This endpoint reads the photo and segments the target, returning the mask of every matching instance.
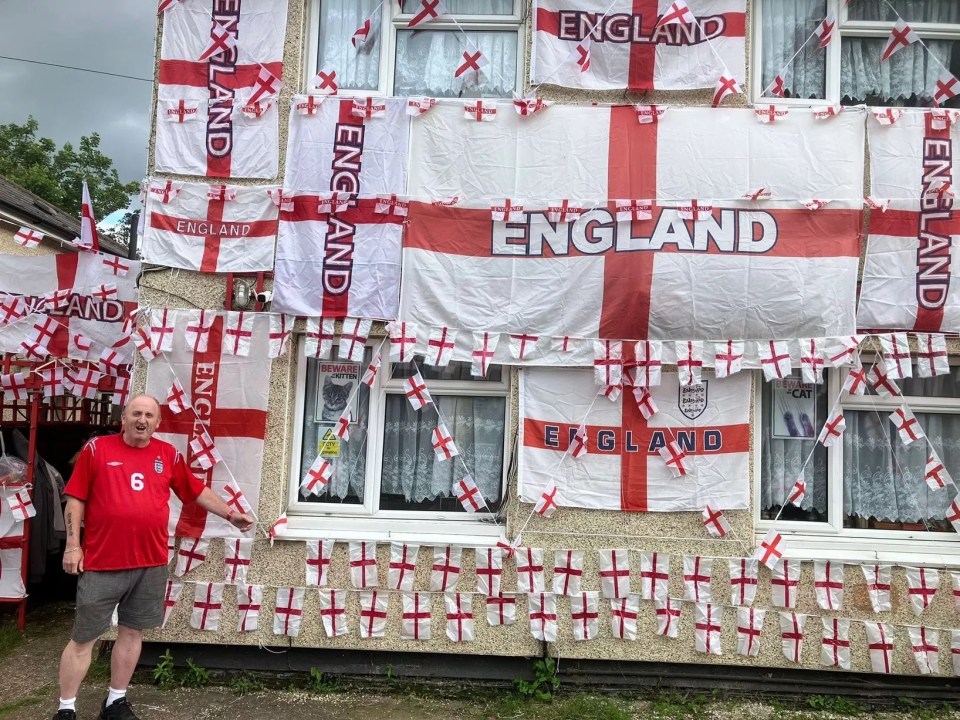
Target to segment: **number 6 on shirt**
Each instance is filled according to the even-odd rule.
[[[133,473],[130,477],[130,484],[131,488],[135,491],[140,491],[144,489],[144,475],[141,473]]]

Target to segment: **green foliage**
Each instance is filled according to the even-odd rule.
[[[336,683],[334,679],[326,675],[316,667],[310,669],[310,675],[307,686],[309,690],[319,693],[326,693],[335,692],[337,689]]]
[[[182,681],[183,686],[189,688],[202,688],[208,685],[210,681],[210,672],[206,669],[193,662],[191,658],[186,659],[187,669],[184,673]]]
[[[112,160],[100,151],[100,137],[98,133],[80,137],[78,149],[68,142],[60,148],[49,138],[38,137],[39,124],[31,115],[22,126],[15,123],[0,125],[0,175],[32,192],[68,213],[79,217],[82,199],[82,180],[87,179],[92,201],[99,220],[118,209],[128,207],[130,195],[138,191],[137,181],[122,183]]]
[[[24,635],[17,629],[16,625],[12,624],[8,625],[0,626],[0,659],[9,654],[24,641]]]
[[[630,720],[631,715],[610,698],[588,695],[579,695],[559,704],[556,715],[558,720]]]
[[[551,700],[558,690],[560,683],[557,673],[557,664],[551,659],[544,658],[535,662],[533,667],[534,673],[534,678],[531,682],[521,678],[514,679],[514,685],[517,693],[527,698],[541,700]]]
[[[708,698],[702,695],[681,694],[676,692],[665,692],[657,696],[651,703],[651,710],[654,717],[665,718],[677,718],[700,717],[704,714]]]
[[[830,713],[836,715],[849,716],[853,716],[861,714],[865,711],[865,707],[861,704],[849,698],[838,696],[834,696],[812,695],[807,698],[807,705],[812,709]]]
[[[153,683],[162,689],[170,689],[176,682],[176,675],[173,658],[169,647],[160,658],[153,671]]]
[[[240,696],[259,691],[263,689],[263,684],[255,677],[247,673],[241,673],[233,676],[230,680],[229,686],[233,692]]]

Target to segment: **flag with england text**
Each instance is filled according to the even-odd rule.
[[[116,346],[122,362],[132,363],[132,350],[124,340],[124,320],[138,305],[137,279],[141,263],[110,255],[85,252],[38,256],[0,256],[0,305],[6,305],[21,296],[27,315],[19,319],[7,318],[7,311],[0,307],[0,352],[18,353],[21,341],[38,342],[54,357],[96,360],[102,352]],[[78,348],[77,338],[82,338],[84,350]],[[54,321],[47,328],[46,320]]]
[[[671,109],[655,123],[640,124],[633,107],[559,107],[525,118],[507,112],[497,124],[462,123],[455,107],[440,104],[411,127],[410,195],[424,197],[466,196],[464,206],[451,207],[411,202],[404,240],[400,319],[424,326],[538,335],[674,340],[758,339],[843,336],[854,333],[863,168],[863,118],[856,110],[819,125],[808,110],[791,113],[791,123],[757,124],[752,110]],[[568,198],[588,209],[575,220],[551,222],[546,205]],[[525,208],[508,222],[492,219],[491,206],[507,198]],[[623,199],[644,209],[620,218],[616,200]],[[812,197],[832,198],[828,206],[812,211],[801,202]],[[741,199],[748,189],[765,191],[770,197],[761,203]]]
[[[521,371],[520,400],[520,445],[519,497],[531,503],[552,480],[558,484],[557,505],[624,511],[701,511],[708,501],[717,510],[749,508],[749,461],[751,378],[747,372],[719,380],[708,375],[702,385],[681,387],[675,373],[664,373],[662,385],[649,389],[661,411],[646,420],[629,393],[622,394],[617,402],[595,401],[597,392],[592,369],[526,368]],[[686,474],[676,478],[659,453],[660,449],[674,441],[685,455],[683,462]],[[586,427],[588,453],[577,459],[563,456],[580,424]]]
[[[224,178],[272,178],[277,176],[279,151],[278,112],[279,85],[283,75],[283,53],[287,15],[287,0],[259,0],[255,3],[225,2],[221,0],[190,0],[163,15],[157,90],[155,170],[161,172]]]
[[[745,0],[689,0],[687,13],[670,0],[544,0],[535,0],[533,14],[534,38],[531,61],[531,82],[585,89],[684,90],[713,87],[721,75],[729,73],[742,84],[745,77],[745,39],[746,23]],[[590,44],[590,67],[583,71],[571,57],[575,47],[587,39]]]
[[[405,216],[394,212],[396,204],[379,203],[375,196],[401,196],[406,192],[409,119],[403,101],[392,99],[368,99],[363,102],[333,97],[325,99],[313,115],[291,113],[285,185],[305,193],[292,197],[292,207],[281,211],[272,310],[307,316],[395,319],[398,310],[402,228]],[[382,107],[382,112],[366,118],[371,106]],[[358,104],[363,112],[355,113]]]
[[[146,218],[142,243],[143,260],[157,264],[208,273],[269,271],[273,268],[278,222],[278,208],[269,195],[268,188],[255,186],[226,186],[184,182],[178,192],[170,198],[148,191],[145,210]]]
[[[173,313],[174,341],[172,350],[166,354],[167,362],[153,362],[148,365],[146,392],[156,397],[166,399],[175,379],[179,380],[191,407],[176,415],[164,405],[157,437],[171,443],[183,454],[191,471],[239,513],[243,503],[235,497],[238,487],[249,506],[257,513],[259,501],[264,440],[266,432],[271,361],[268,355],[269,315],[245,312],[243,322],[229,323],[227,314],[218,313],[211,326],[206,352],[191,352],[184,341],[187,326],[196,317],[188,311]],[[171,496],[170,535],[180,537],[240,537],[240,532],[224,520],[205,511],[193,502],[184,507],[175,496]],[[190,442],[205,435],[212,440],[222,459],[207,470],[203,468]],[[249,355],[226,354],[224,339],[229,343],[249,341]],[[245,338],[233,337],[230,333],[249,335]]]
[[[871,169],[871,198],[887,206],[885,211],[872,210],[857,325],[865,329],[892,329],[925,332],[960,332],[960,263],[954,267],[955,241],[960,232],[960,213],[955,208],[958,146],[952,111],[906,109],[896,123],[885,125],[868,122]]]

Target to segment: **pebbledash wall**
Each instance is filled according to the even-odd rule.
[[[518,594],[517,623],[506,627],[488,626],[481,595],[474,598],[475,642],[455,643],[446,639],[442,596],[432,598],[433,640],[419,642],[400,639],[401,597],[392,593],[385,638],[361,639],[358,632],[359,604],[354,593],[347,603],[349,634],[329,640],[320,623],[318,593],[307,589],[300,636],[292,640],[272,633],[274,594],[270,586],[303,586],[307,534],[295,534],[271,546],[261,531],[256,538],[248,582],[266,586],[258,632],[237,634],[234,589],[226,588],[220,632],[194,631],[189,625],[193,589],[189,581],[222,581],[223,543],[213,540],[206,563],[186,576],[184,591],[165,630],[149,633],[148,641],[303,647],[514,656],[541,656],[545,647],[530,635],[525,597]],[[523,546],[543,548],[548,591],[555,550],[568,548],[584,550],[583,590],[600,590],[595,550],[614,547],[629,548],[634,592],[639,588],[640,550],[656,551],[671,555],[670,597],[683,597],[682,558],[684,554],[714,557],[713,599],[720,605],[730,604],[726,558],[749,557],[756,543],[755,507],[748,510],[724,512],[733,528],[725,540],[709,538],[698,513],[624,513],[563,508],[549,521],[534,515],[523,533]],[[636,642],[613,639],[610,629],[609,602],[600,598],[600,636],[586,643],[573,641],[568,598],[558,597],[558,642],[547,643],[546,653],[556,657],[739,665],[743,666],[820,668],[821,616],[831,615],[816,606],[812,562],[803,562],[796,612],[810,614],[800,665],[787,661],[781,650],[779,618],[770,598],[770,572],[761,566],[755,607],[768,610],[757,658],[738,656],[736,609],[724,607],[721,656],[700,654],[694,650],[694,606],[683,602],[678,639],[658,637],[653,603],[641,600]],[[268,524],[286,509],[290,483],[301,482],[290,474],[296,392],[297,353],[293,350],[273,362],[258,516]],[[940,628],[960,627],[960,618],[951,597],[949,576],[941,571],[941,589],[932,606],[918,619],[910,610],[903,571],[895,566],[891,613],[874,614],[859,565],[847,565],[844,605],[836,617],[889,623],[898,626],[892,672],[903,674],[918,673],[903,626],[920,624]],[[140,301],[146,307],[223,309],[226,289],[224,277],[164,269],[143,274]],[[287,121],[292,94],[304,91],[308,0],[289,0],[284,59],[285,84],[280,98],[280,180],[283,176]],[[558,103],[597,101],[618,104],[637,102],[709,106],[714,91],[648,93],[641,96],[622,91],[590,92],[543,86],[538,95]],[[527,519],[531,506],[517,502],[516,475],[509,478],[505,533],[510,538]],[[852,671],[871,672],[865,633],[862,623],[851,622]],[[345,542],[336,543],[327,586],[350,589]],[[422,544],[415,589],[428,591],[432,549]],[[459,589],[466,592],[474,590],[473,552],[465,549]],[[517,370],[511,370],[511,438],[516,431],[518,415]],[[940,632],[940,670],[950,675],[950,633]],[[382,588],[385,580],[390,548],[389,538],[377,546]],[[939,566],[960,566],[960,546],[930,561]],[[504,591],[512,591],[517,584],[512,562],[504,560]],[[135,388],[143,391],[147,368],[138,356]],[[726,105],[748,105],[748,96],[727,98]],[[370,538],[339,533],[323,536],[348,540]],[[530,31],[527,7],[526,63],[529,67]],[[751,498],[756,482],[756,462],[751,462]],[[164,20],[158,19],[157,58]],[[759,450],[751,433],[751,458]],[[754,390],[763,379],[754,371]],[[154,147],[150,148],[150,169],[154,168]],[[751,425],[757,410],[751,406]],[[748,58],[750,43],[748,2]]]

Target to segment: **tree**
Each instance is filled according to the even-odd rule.
[[[86,178],[97,217],[102,218],[129,205],[129,196],[139,190],[139,182],[122,183],[112,160],[100,152],[100,135],[96,133],[81,137],[78,150],[70,143],[66,143],[58,150],[53,140],[37,136],[38,122],[31,116],[22,126],[15,123],[0,126],[0,175],[32,192],[68,213],[79,217],[82,203],[82,182]]]

